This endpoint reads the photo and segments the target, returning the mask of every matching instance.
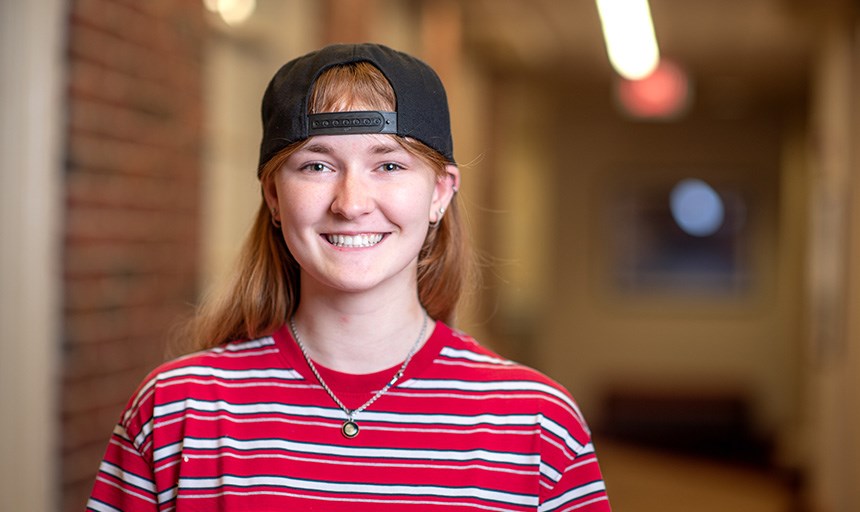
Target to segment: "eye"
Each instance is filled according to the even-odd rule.
[[[390,162],[381,165],[380,168],[383,171],[387,173],[396,171],[405,169],[404,168],[404,167],[396,163]]]
[[[315,162],[304,165],[301,170],[307,170],[313,172],[331,172],[331,168],[330,168],[325,164],[318,162]]]

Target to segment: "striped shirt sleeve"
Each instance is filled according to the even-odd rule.
[[[552,511],[609,512],[610,508],[605,485],[588,428],[577,410],[569,410],[568,414],[543,416],[541,422],[543,449],[541,468],[541,481],[542,491],[539,512],[548,512]]]
[[[110,512],[116,511],[129,512],[153,512],[159,509],[151,455],[147,457],[145,449],[149,446],[146,426],[151,425],[151,417],[141,413],[150,403],[146,397],[152,395],[148,391],[147,386],[143,386],[133,397],[112,434],[98,472],[90,499],[87,504],[87,511]]]
[[[592,450],[590,454],[575,458],[565,469],[558,482],[543,499],[538,510],[542,512],[558,511],[563,512],[569,511],[588,512],[610,512],[610,507],[605,486],[596,458]]]

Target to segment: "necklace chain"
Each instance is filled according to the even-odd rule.
[[[428,322],[428,318],[425,313],[420,332],[416,340],[399,369],[385,386],[376,392],[367,402],[355,409],[351,410],[345,406],[326,383],[308,354],[305,346],[296,329],[294,317],[290,318],[289,323],[292,334],[302,354],[310,369],[324,390],[329,396],[347,416],[347,420],[342,427],[342,432],[345,437],[352,438],[358,434],[358,427],[355,421],[355,416],[371,405],[391,388],[404,374],[407,366],[416,352],[425,334]]]

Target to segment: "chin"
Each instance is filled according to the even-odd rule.
[[[321,276],[315,280],[323,287],[335,291],[347,293],[357,293],[371,290],[379,286],[382,280],[370,277],[366,274],[354,273],[350,273],[347,275],[335,275]]]
[[[332,291],[351,294],[369,292],[392,286],[400,287],[409,282],[417,280],[417,269],[411,269],[410,271],[392,274],[388,273],[376,273],[371,270],[359,271],[347,271],[331,274],[305,277],[313,279],[323,287]],[[415,286],[410,283],[407,287]]]

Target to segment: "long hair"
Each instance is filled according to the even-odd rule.
[[[178,342],[184,345],[185,351],[209,348],[231,340],[252,339],[268,335],[282,326],[296,311],[300,295],[300,269],[286,245],[281,230],[273,225],[266,203],[262,200],[254,222],[241,250],[235,271],[222,287],[204,297],[195,314],[178,333]],[[465,286],[474,276],[471,253],[467,245],[468,238],[457,194],[437,226],[430,228],[419,254],[417,269],[418,298],[431,317],[451,324]],[[330,112],[361,109],[394,111],[395,97],[390,85],[378,69],[367,63],[361,62],[331,68],[320,76],[314,86],[309,105],[311,112]],[[449,163],[441,154],[416,140],[392,135],[404,148],[431,167],[440,179],[446,175],[446,167]],[[283,165],[290,155],[308,142],[301,141],[283,149],[261,167],[260,182],[265,184]]]

